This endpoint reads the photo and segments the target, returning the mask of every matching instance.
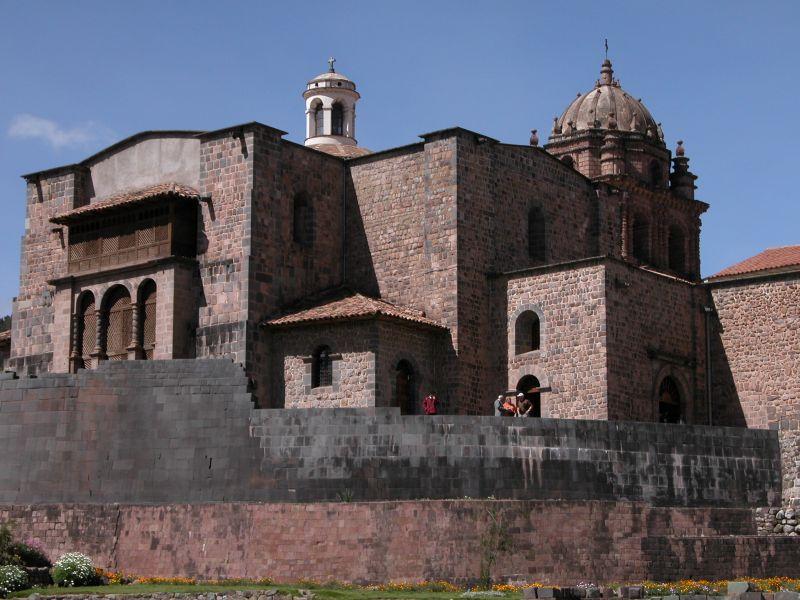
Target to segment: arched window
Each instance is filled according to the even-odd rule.
[[[322,103],[318,103],[314,110],[314,135],[317,136],[324,135],[324,111]]]
[[[309,197],[303,191],[295,196],[293,204],[293,241],[302,245],[311,245],[313,238],[313,219],[311,203]]]
[[[81,296],[78,306],[77,317],[78,321],[77,326],[77,339],[75,340],[76,348],[80,357],[80,364],[75,366],[79,368],[92,368],[92,359],[91,354],[95,351],[97,328],[97,319],[94,295],[90,292],[86,292]]]
[[[541,324],[538,314],[532,310],[528,310],[519,315],[515,323],[515,354],[519,355],[528,352],[540,349],[541,339]]]
[[[533,406],[533,410],[528,414],[533,417],[541,417],[541,402],[540,383],[538,379],[531,375],[526,375],[520,379],[517,385],[516,390],[523,393],[525,397]]]
[[[662,381],[659,387],[658,394],[659,422],[664,423],[678,423],[682,422],[682,416],[681,397],[678,385],[672,377],[666,376]]]
[[[343,109],[341,104],[335,103],[332,108],[331,120],[332,132],[331,130],[332,135],[344,135],[343,131],[344,127]]]
[[[329,346],[321,346],[315,352],[312,358],[312,388],[324,387],[332,385],[332,367],[331,352]]]
[[[416,414],[416,384],[414,372],[412,365],[406,360],[401,360],[397,365],[395,375],[396,401],[401,410],[401,414]]]
[[[633,256],[637,259],[643,262],[648,262],[650,255],[649,228],[649,222],[643,215],[638,215],[634,218],[633,225],[632,241],[633,251]]]
[[[541,262],[545,261],[546,255],[545,223],[543,212],[539,207],[533,207],[529,209],[528,218],[528,246],[529,258],[536,262]]]
[[[661,167],[657,160],[654,159],[650,162],[649,167],[649,172],[648,172],[650,184],[654,186],[658,187],[663,185],[663,175]]]
[[[141,312],[140,323],[140,342],[145,359],[153,360],[153,358],[156,341],[156,321],[157,299],[157,290],[155,282],[151,280],[147,280],[139,287],[139,307]]]
[[[566,155],[561,158],[562,162],[566,165],[571,168],[574,168],[574,161],[573,157],[569,155]]]
[[[686,269],[685,235],[681,227],[676,225],[671,225],[668,231],[668,265],[669,269],[681,274],[685,273]]]
[[[118,285],[111,289],[106,295],[104,303],[105,344],[105,353],[110,361],[128,360],[128,347],[131,343],[132,333],[132,309],[130,295],[125,287]]]

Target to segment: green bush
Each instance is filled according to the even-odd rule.
[[[17,591],[22,590],[28,587],[28,578],[26,572],[21,568],[15,565],[5,565],[0,567],[0,587],[4,588],[9,591]]]
[[[89,557],[79,553],[67,553],[60,557],[56,562],[52,570],[52,576],[54,583],[60,587],[74,587],[91,585],[95,583],[97,579],[96,572]]]
[[[34,542],[22,543],[24,542],[15,542],[10,546],[11,554],[19,558],[20,563],[24,566],[30,568],[51,568],[52,564],[42,549],[36,546]]]

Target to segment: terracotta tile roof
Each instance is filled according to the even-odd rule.
[[[353,158],[367,155],[372,153],[370,150],[362,147],[349,145],[327,144],[317,144],[310,146],[313,148],[331,155],[344,158]]]
[[[11,332],[12,331],[8,330],[6,331],[0,332],[0,345],[2,345],[5,343],[10,342],[11,336]]]
[[[800,266],[800,245],[767,249],[756,255],[746,259],[723,270],[713,275],[709,279],[725,278],[738,276],[779,269],[784,270],[788,268]]]
[[[443,325],[433,320],[426,318],[423,313],[407,308],[402,308],[381,300],[351,292],[346,295],[339,294],[318,301],[311,306],[294,310],[276,318],[265,321],[264,325],[276,327],[283,327],[302,323],[336,321],[381,316],[406,321],[437,328],[446,329]]]
[[[199,192],[190,187],[175,183],[162,183],[142,189],[133,190],[111,196],[56,216],[50,219],[53,223],[67,224],[77,218],[102,212],[107,210],[140,202],[146,200],[170,195],[188,199],[195,199],[200,197]]]

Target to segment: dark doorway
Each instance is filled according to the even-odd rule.
[[[659,387],[658,395],[659,403],[659,422],[664,423],[682,423],[681,406],[681,398],[678,386],[674,379],[668,376],[663,379]]]
[[[411,415],[416,413],[416,395],[415,391],[416,387],[414,372],[413,368],[407,360],[402,360],[397,364],[395,377],[396,381],[396,401],[401,410],[401,414]]]
[[[541,417],[541,393],[538,391],[541,386],[539,380],[535,377],[531,375],[527,375],[520,379],[516,387],[517,391],[525,394],[525,398],[532,404],[533,409],[529,415],[533,417]]]

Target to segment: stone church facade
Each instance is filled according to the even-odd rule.
[[[607,59],[593,88],[570,103],[542,148],[534,130],[529,146],[509,144],[458,127],[424,134],[419,142],[374,153],[358,146],[355,135],[356,84],[333,69],[309,81],[304,92],[308,136],[304,146],[283,139],[283,131],[255,122],[213,131],[154,131],[137,134],[75,164],[27,175],[27,216],[22,248],[20,293],[15,300],[8,368],[27,374],[95,369],[102,361],[225,357],[243,365],[258,405],[277,408],[400,406],[405,413],[419,412],[424,395],[437,393],[444,413],[490,414],[497,394],[509,389],[528,393],[541,417],[727,424],[796,429],[798,322],[798,263],[758,270],[771,275],[741,291],[733,281],[700,280],[700,218],[709,205],[695,198],[695,180],[681,142],[673,154],[665,145],[663,131],[644,105],[621,88]],[[786,357],[770,371],[752,373],[745,357],[756,351],[740,312],[753,306],[772,356]],[[788,391],[775,395],[765,389],[777,381]],[[770,335],[777,317],[783,325],[782,335]]]

